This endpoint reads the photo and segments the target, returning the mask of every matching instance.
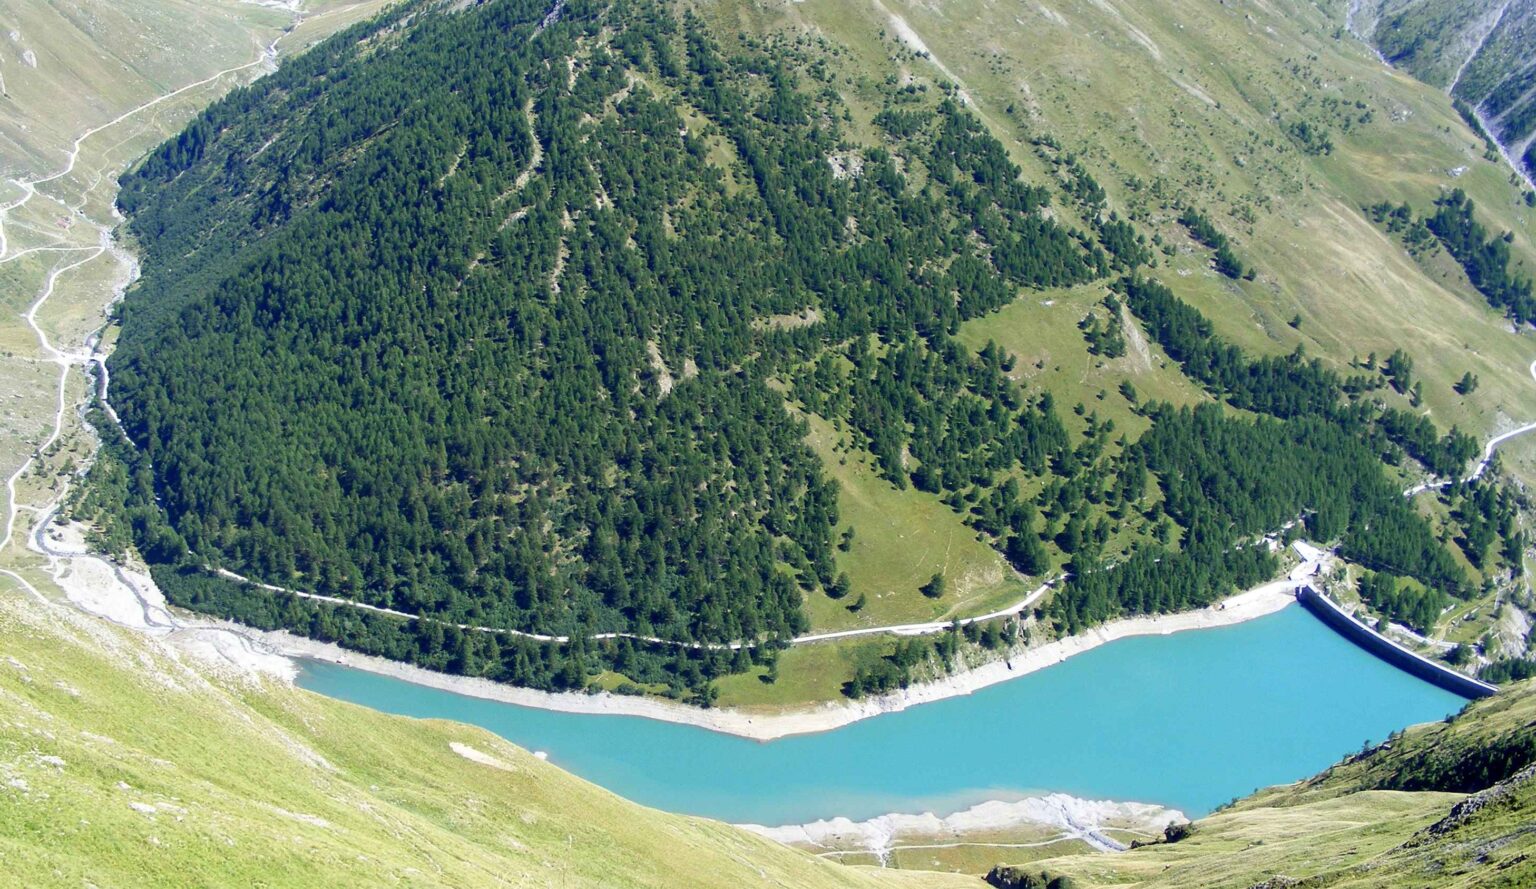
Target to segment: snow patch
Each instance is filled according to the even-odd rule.
[[[464,758],[477,763],[505,771],[518,771],[515,767],[498,758],[469,745],[458,742],[450,742],[450,749],[455,753]]]

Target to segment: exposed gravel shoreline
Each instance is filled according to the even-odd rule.
[[[611,694],[553,693],[509,686],[482,679],[439,673],[394,661],[351,652],[334,645],[285,633],[245,630],[261,644],[284,656],[331,662],[459,694],[518,705],[564,712],[633,716],[689,725],[762,741],[832,730],[867,718],[965,694],[1043,669],[1117,639],[1227,626],[1271,614],[1293,603],[1299,579],[1284,579],[1250,590],[1199,611],[1112,621],[1078,635],[1015,652],[1009,658],[993,661],[885,696],[856,701],[836,702],[781,712],[757,712],[718,708],[708,710],[669,701]]]

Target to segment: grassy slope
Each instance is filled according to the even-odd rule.
[[[1527,682],[1476,704],[1454,722],[1419,725],[1389,745],[1339,765],[1308,781],[1263,791],[1197,823],[1193,835],[1177,843],[1152,845],[1119,856],[1083,855],[1046,860],[1037,865],[1053,872],[1070,874],[1089,886],[1186,887],[1248,887],[1282,875],[1318,887],[1482,886],[1529,886],[1536,876],[1536,779],[1506,781],[1508,795],[1458,822],[1443,821],[1464,793],[1406,792],[1376,789],[1427,758],[1458,758],[1487,745],[1491,739],[1532,732],[1536,725],[1536,683]]]
[[[1116,432],[1134,440],[1151,425],[1132,410],[1132,404],[1118,391],[1122,382],[1131,382],[1140,401],[1165,401],[1177,404],[1195,404],[1211,400],[1201,389],[1179,372],[1155,342],[1150,342],[1129,313],[1121,322],[1127,345],[1126,355],[1110,359],[1089,354],[1077,325],[1089,312],[1105,315],[1099,304],[1106,292],[1102,285],[1090,285],[1077,288],[1031,293],[995,313],[967,323],[959,334],[962,342],[979,350],[991,339],[1019,359],[1013,374],[1025,387],[1050,391],[1056,399],[1064,421],[1079,432],[1082,425],[1070,408],[1079,403],[1116,424]]]
[[[647,811],[555,768],[477,728],[387,716],[289,688],[218,675],[146,638],[32,600],[0,580],[0,634],[6,642],[0,677],[0,867],[21,885],[508,886],[974,886],[974,878],[882,872],[839,866],[717,823]],[[467,745],[493,761],[487,766],[455,753],[452,744]]]
[[[1345,4],[1173,2],[1155,5],[1071,0],[1019,7],[965,0],[944,4],[777,4],[740,1],[707,12],[746,31],[790,27],[822,35],[845,50],[840,88],[854,112],[856,130],[880,107],[888,73],[922,82],[957,81],[1032,181],[1053,177],[1052,161],[1030,141],[1048,134],[1085,165],[1109,193],[1110,205],[1168,244],[1153,272],[1214,320],[1220,333],[1255,353],[1285,353],[1300,346],[1346,373],[1353,358],[1407,348],[1424,391],[1423,409],[1443,430],[1454,424],[1482,438],[1536,417],[1536,390],[1526,370],[1536,351],[1526,336],[1513,333],[1444,254],[1417,262],[1361,213],[1363,204],[1407,200],[1424,213],[1443,187],[1468,190],[1489,228],[1512,230],[1516,257],[1535,268],[1536,214],[1522,203],[1506,167],[1490,162],[1445,95],[1401,72],[1382,67],[1366,48],[1340,31]],[[1017,374],[1027,386],[1051,389],[1071,426],[1081,425],[1065,409],[1079,401],[1133,434],[1142,424],[1116,389],[1127,379],[1146,397],[1188,402],[1203,396],[1152,347],[1147,361],[1134,354],[1108,363],[1089,355],[1075,324],[1097,301],[1097,291],[1029,293],[1001,312],[966,324],[960,338],[976,348],[993,338],[1020,358]],[[1173,220],[1182,202],[1203,207],[1234,240],[1238,254],[1258,272],[1253,282],[1231,282],[1210,269],[1209,255]],[[1327,156],[1307,155],[1286,133],[1286,125],[1300,120],[1329,130],[1335,149]],[[881,588],[855,559],[843,559],[857,589]],[[1470,398],[1456,394],[1451,385],[1469,370],[1483,383]],[[920,55],[899,32],[905,24],[930,52]],[[1511,462],[1518,478],[1536,481],[1525,461]],[[1055,212],[1075,220],[1079,213],[1058,199]],[[887,492],[890,499],[915,499],[917,492]],[[1386,394],[1400,408],[1408,400]]]
[[[1110,194],[1112,204],[1179,249],[1159,271],[1179,293],[1213,316],[1223,334],[1259,352],[1288,352],[1299,344],[1343,367],[1355,355],[1405,346],[1415,355],[1433,417],[1483,432],[1507,417],[1536,416],[1536,396],[1523,372],[1533,351],[1459,277],[1421,268],[1358,212],[1361,204],[1406,199],[1425,209],[1443,185],[1466,188],[1492,225],[1515,230],[1517,255],[1536,265],[1531,243],[1536,221],[1507,182],[1508,171],[1482,159],[1480,146],[1440,92],[1381,66],[1354,40],[1333,37],[1343,4],[1330,16],[1304,3],[1225,5],[1202,0],[1151,5],[1077,0],[1019,8],[965,0],[939,6],[894,2],[883,5],[793,4],[781,18],[765,17],[827,32],[874,68],[891,58],[919,77],[943,78],[932,63],[902,50],[889,15],[901,16],[931,50],[931,58],[962,82],[977,108],[1032,177],[1046,176],[1027,139],[1047,133],[1075,152]],[[1193,246],[1171,219],[1174,200],[1205,207],[1236,241],[1238,253],[1259,272],[1257,281],[1234,284],[1207,269],[1208,253]],[[1336,150],[1328,157],[1305,156],[1284,133],[1282,124],[1300,119],[1330,126]],[[1347,135],[1315,106],[1328,96],[1365,104],[1373,118]],[[1467,369],[1479,373],[1485,385],[1472,400],[1458,397],[1449,387]],[[1304,321],[1298,332],[1285,323],[1299,313]]]
[[[129,0],[113,3],[52,4],[37,2],[10,3],[0,14],[0,79],[4,80],[6,101],[0,104],[0,174],[10,177],[57,166],[63,160],[59,146],[67,146],[81,131],[110,119],[146,98],[201,79],[229,65],[255,58],[258,40],[265,44],[290,18],[284,11],[225,2],[204,3],[193,0]],[[52,109],[53,113],[37,114],[38,109]]]

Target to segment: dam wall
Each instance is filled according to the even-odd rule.
[[[1346,612],[1309,583],[1299,590],[1297,596],[1303,606],[1325,623],[1350,640],[1383,660],[1436,686],[1468,698],[1478,698],[1495,694],[1498,690],[1496,686],[1468,676],[1404,648],[1381,635]]]

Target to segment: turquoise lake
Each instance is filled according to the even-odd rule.
[[[1233,627],[1118,640],[1060,664],[975,693],[869,719],[833,731],[763,743],[696,728],[634,717],[559,713],[467,697],[324,662],[305,662],[298,684],[319,693],[401,715],[452,719],[482,726],[530,750],[546,751],[551,762],[632,800],[662,809],[731,821],[778,825],[838,816],[863,819],[890,812],[950,814],[980,801],[1059,791],[1079,797],[1162,803],[1196,816],[1260,787],[1302,779],[1400,727],[1441,718],[1461,708],[1464,700],[1396,669],[1349,643],[1298,606]]]

